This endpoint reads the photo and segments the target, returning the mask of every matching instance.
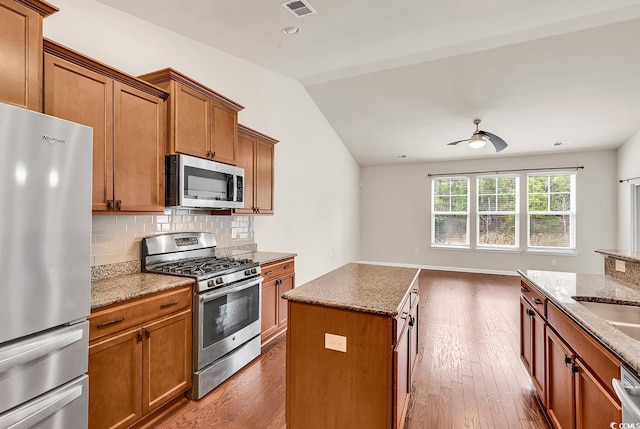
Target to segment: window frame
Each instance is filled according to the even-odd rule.
[[[457,175],[452,176],[445,176],[433,177],[431,180],[431,247],[449,249],[471,249],[470,230],[471,206],[470,202],[471,180],[469,176]],[[436,192],[435,182],[445,180],[460,180],[465,178],[467,182],[467,188],[466,199],[467,203],[465,212],[451,211],[444,212],[435,210]],[[465,233],[466,239],[466,244],[444,244],[435,242],[436,231],[435,230],[435,220],[437,214],[444,215],[466,215],[466,229]],[[450,184],[449,197],[450,199],[452,197]]]
[[[540,171],[526,174],[526,209],[527,215],[526,219],[527,233],[526,248],[528,252],[541,253],[553,253],[557,254],[568,253],[575,253],[577,250],[576,235],[576,220],[577,216],[576,197],[576,191],[577,173],[574,171]],[[536,176],[563,176],[566,175],[570,176],[570,209],[567,211],[531,211],[529,207],[529,178]],[[570,227],[569,247],[549,246],[531,246],[531,214],[547,216],[560,215],[568,215],[570,218],[571,229]],[[548,209],[552,208],[550,199],[552,194],[549,186],[546,193],[548,196]],[[548,183],[550,184],[550,178]]]
[[[520,174],[490,174],[486,175],[476,175],[475,194],[476,199],[475,214],[475,221],[476,225],[475,232],[475,245],[477,250],[514,251],[520,250],[521,246],[520,239],[520,213],[521,209],[520,204]],[[491,178],[497,179],[504,178],[515,178],[515,205],[513,211],[480,211],[480,188],[479,183],[481,179],[486,179]],[[515,237],[513,245],[484,244],[480,243],[480,224],[481,226],[480,215],[515,215]],[[496,186],[496,196],[498,195]]]

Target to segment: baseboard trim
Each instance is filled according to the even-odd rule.
[[[519,274],[515,271],[496,270],[475,268],[459,267],[450,267],[427,265],[385,262],[367,261],[358,261],[358,263],[364,264],[412,268],[418,268],[428,270],[449,271],[470,273],[515,276],[519,276]]]

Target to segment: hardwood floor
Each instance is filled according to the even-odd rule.
[[[421,277],[419,339],[420,354],[417,361],[406,425],[406,429],[503,428],[549,428],[536,401],[533,386],[519,358],[519,278],[515,277],[436,271],[424,271]],[[286,337],[282,335],[267,346],[260,357],[200,401],[188,403],[155,427],[162,429],[257,428],[285,428],[285,371]]]

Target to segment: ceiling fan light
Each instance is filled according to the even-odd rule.
[[[482,135],[476,135],[478,134],[474,135],[473,135],[469,142],[469,146],[474,149],[478,149],[484,147],[487,141],[486,140]]]

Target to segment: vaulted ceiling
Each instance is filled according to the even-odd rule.
[[[298,19],[279,4],[284,0],[189,0],[178,2],[166,0],[98,0],[103,3],[300,81],[325,115],[355,159],[361,166],[480,157],[491,157],[616,148],[640,129],[640,0],[446,0],[308,0],[317,13]],[[481,129],[501,136],[510,146],[497,155],[490,145],[474,150],[463,144],[449,147],[446,143],[471,137],[474,118],[482,118]],[[299,34],[285,35],[280,29],[290,26],[300,27]],[[567,146],[554,147],[554,142],[571,141]]]

